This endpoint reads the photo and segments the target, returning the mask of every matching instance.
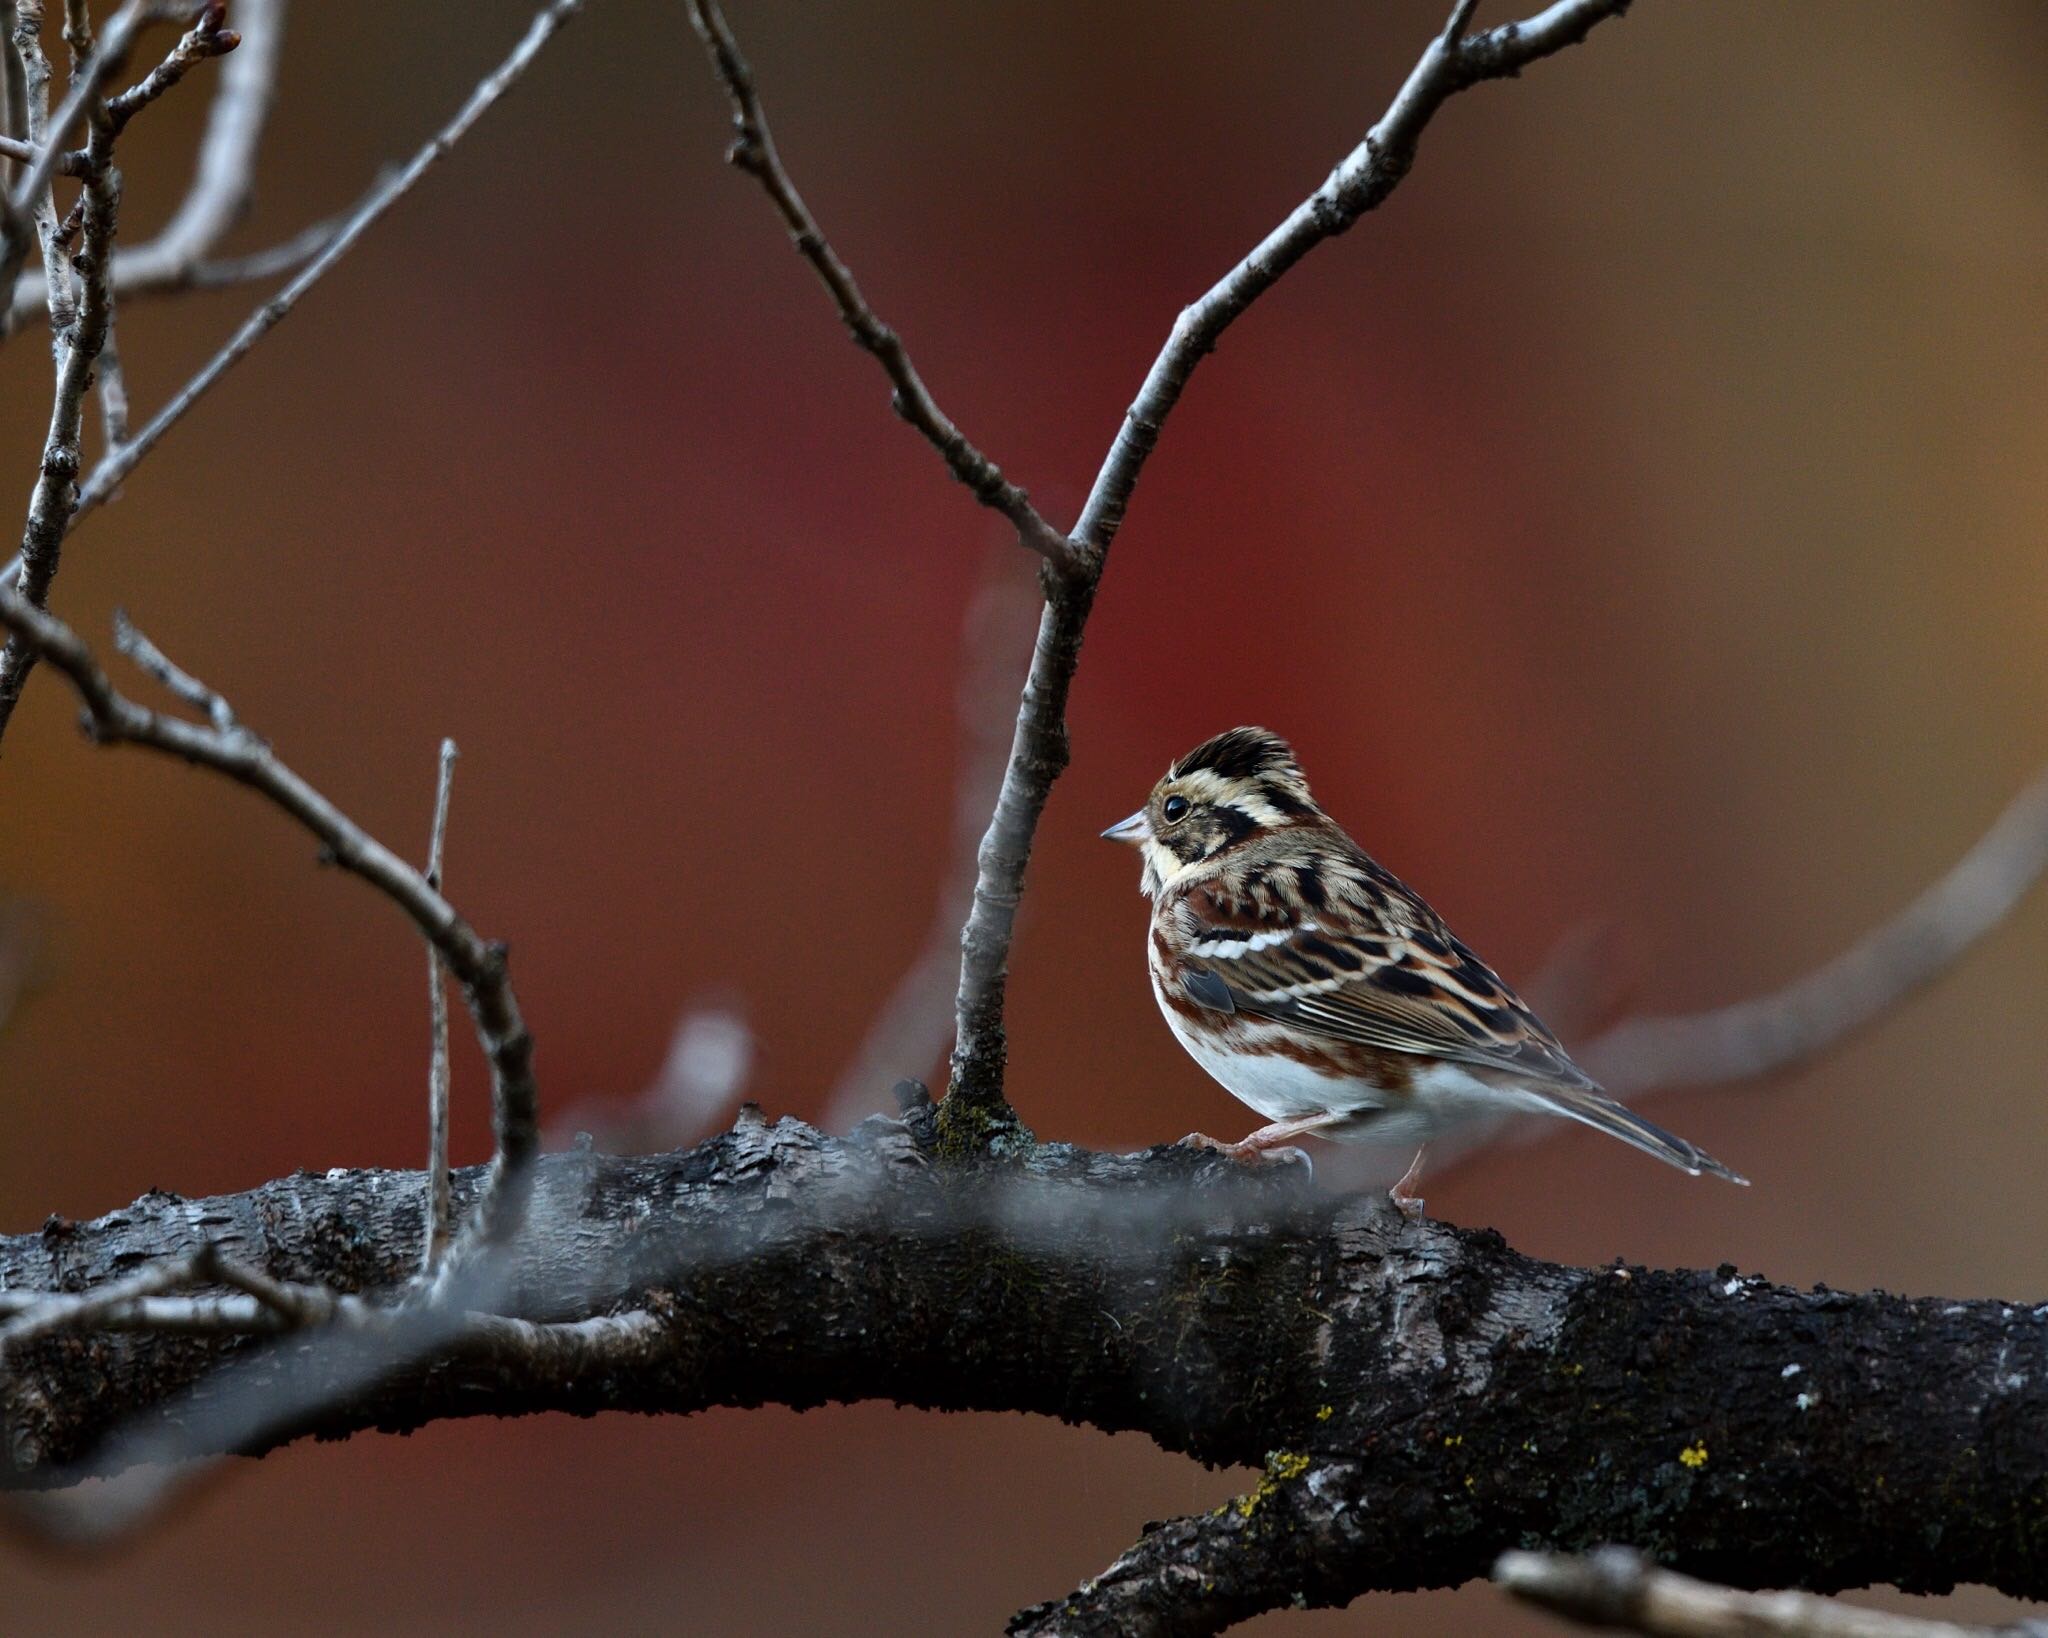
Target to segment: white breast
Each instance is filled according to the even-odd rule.
[[[1228,1040],[1192,1032],[1178,1012],[1167,1006],[1155,979],[1155,996],[1172,1032],[1201,1067],[1241,1101],[1271,1122],[1331,1111],[1361,1111],[1382,1107],[1384,1099],[1378,1090],[1350,1077],[1326,1075],[1290,1056],[1256,1051],[1262,1037],[1277,1030],[1278,1026],[1239,1017]]]
[[[1196,1062],[1233,1095],[1270,1122],[1326,1113],[1368,1116],[1354,1127],[1333,1129],[1321,1134],[1340,1141],[1395,1144],[1419,1143],[1474,1118],[1546,1106],[1529,1094],[1488,1084],[1456,1065],[1418,1058],[1415,1076],[1407,1089],[1394,1093],[1356,1077],[1326,1074],[1290,1056],[1256,1050],[1266,1037],[1289,1034],[1282,1025],[1237,1015],[1227,1037],[1193,1033],[1179,1013],[1166,1005],[1156,975],[1153,988],[1170,1029]]]

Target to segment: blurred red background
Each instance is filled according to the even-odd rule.
[[[1638,953],[1642,1005],[1703,1006],[1767,988],[1831,954],[1949,865],[2048,755],[2048,325],[2048,14],[2026,5],[1645,4],[1579,49],[1449,104],[1391,204],[1289,276],[1201,370],[1144,479],[1110,567],[1072,704],[1075,763],[1047,809],[1013,966],[1011,1095],[1040,1134],[1126,1147],[1249,1122],[1171,1043],[1145,986],[1134,860],[1097,840],[1180,749],[1241,720],[1293,736],[1326,804],[1513,978],[1587,921]],[[55,605],[97,638],[116,602],[385,840],[423,849],[438,735],[462,743],[448,879],[477,925],[509,940],[554,1110],[630,1098],[655,1075],[679,1012],[706,996],[740,997],[759,1044],[751,1093],[773,1112],[812,1117],[925,932],[949,846],[962,612],[1009,542],[904,427],[751,187],[719,164],[726,119],[678,4],[602,0],[548,51],[531,78],[184,424],[68,549]],[[256,1631],[977,1631],[1103,1567],[1148,1519],[1213,1505],[1243,1480],[1087,1429],[863,1408],[465,1426],[293,1451],[233,1470],[139,1548],[87,1565],[0,1553],[0,1607],[22,1628]],[[1442,18],[1440,5],[733,3],[785,155],[827,229],[960,423],[1066,521],[1171,320],[1358,141]],[[243,791],[153,759],[86,748],[64,691],[40,677],[0,764],[0,890],[39,902],[51,933],[48,981],[0,1037],[0,1230],[107,1211],[147,1188],[232,1191],[294,1168],[419,1163],[426,1038],[419,945],[395,914]],[[1771,1087],[1664,1103],[1662,1116],[1757,1181],[1748,1192],[1692,1183],[1587,1133],[1484,1156],[1430,1183],[1430,1209],[1552,1258],[1740,1265],[1786,1281],[2028,1298],[2048,1284],[2046,905],[2037,897],[1947,980],[1825,1063]],[[525,25],[525,5],[417,6],[298,7],[249,246],[338,208],[443,118]],[[257,299],[244,291],[125,308],[121,349],[146,412]],[[1479,1587],[1268,1621],[1273,1632],[1537,1630]],[[132,238],[176,200],[205,98],[193,85],[134,127],[125,157]],[[27,336],[8,349],[0,434],[25,498],[47,407],[47,354]],[[487,1153],[482,1069],[465,1043],[456,1090],[462,1158]]]

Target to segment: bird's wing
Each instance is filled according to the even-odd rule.
[[[1183,988],[1199,1004],[1286,1023],[1307,1033],[1462,1065],[1504,1071],[1541,1088],[1591,1088],[1594,1083],[1573,1064],[1558,1041],[1512,990],[1449,931],[1421,900],[1389,876],[1282,920],[1265,907],[1201,887],[1185,895],[1182,928]]]

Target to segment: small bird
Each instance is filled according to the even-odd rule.
[[[1317,805],[1288,742],[1262,728],[1237,727],[1175,761],[1141,810],[1101,834],[1142,852],[1141,891],[1152,900],[1148,966],[1155,995],[1174,1035],[1208,1073],[1270,1123],[1227,1145],[1196,1132],[1183,1142],[1255,1159],[1308,1134],[1348,1142],[1419,1143],[1414,1163],[1389,1193],[1405,1213],[1419,1217],[1423,1202],[1413,1193],[1429,1139],[1467,1120],[1528,1110],[1578,1120],[1682,1169],[1747,1182],[1713,1158],[1605,1096],[1514,992],[1455,937],[1422,898],[1373,860]]]

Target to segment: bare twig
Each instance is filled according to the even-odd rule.
[[[450,1236],[451,1192],[449,1165],[450,1064],[444,963],[437,949],[428,944],[431,1045],[429,1099],[430,1126],[427,1231],[423,1238],[422,1271],[430,1275],[439,1263]],[[439,754],[439,769],[425,881],[435,892],[442,891],[444,847],[457,747],[453,739],[443,738]]]
[[[22,72],[20,123],[26,145],[32,157],[22,176],[0,201],[0,288],[14,282],[25,262],[31,237],[42,246],[44,272],[41,280],[54,328],[61,331],[70,325],[74,313],[68,272],[56,245],[57,223],[48,179],[31,192],[25,187],[47,142],[51,67],[41,41],[45,10],[43,0],[21,0],[14,12],[11,56]]]
[[[322,843],[325,858],[376,887],[409,916],[460,982],[492,1071],[496,1153],[491,1184],[473,1228],[483,1242],[505,1238],[516,1230],[524,1205],[528,1171],[537,1149],[538,1095],[531,1064],[532,1046],[511,986],[504,946],[484,940],[419,872],[363,830],[233,718],[224,702],[205,706],[211,720],[204,726],[146,709],[117,692],[75,631],[10,588],[0,588],[0,619],[31,652],[49,661],[69,679],[85,706],[88,730],[99,744],[144,746],[214,770],[257,791],[300,823]],[[180,696],[198,703],[215,699],[213,693],[163,660],[160,675]],[[126,642],[132,653],[162,658],[132,627]]]
[[[228,264],[208,261],[219,241],[245,213],[254,187],[256,153],[273,97],[283,37],[286,0],[236,0],[232,12],[241,43],[222,68],[198,154],[192,183],[174,216],[152,240],[117,252],[112,271],[117,297],[235,282],[242,277],[262,277],[298,266],[320,247],[316,242],[289,263],[262,262],[262,270],[225,277],[207,272],[256,261],[247,257]],[[13,284],[7,324],[16,326],[46,306],[42,281],[24,278]],[[59,165],[67,168],[73,156],[64,156]]]
[[[265,279],[298,270],[325,249],[345,227],[353,211],[315,221],[279,242],[240,256],[201,259],[183,265],[174,277],[120,287],[120,295],[164,294],[187,290],[211,290]]]
[[[154,1297],[201,1279],[205,1253],[195,1253],[185,1257],[163,1259],[126,1278],[107,1283],[90,1292],[76,1295],[54,1292],[4,1293],[15,1312],[0,1328],[0,1363],[10,1350],[60,1330],[90,1328],[144,1298]]]
[[[0,0],[0,135],[25,146],[27,101],[26,82],[23,60],[15,46],[14,35],[17,19],[17,7],[13,0]],[[17,164],[0,165],[0,212],[11,213],[12,188],[18,179]]]
[[[755,1055],[755,1039],[738,996],[715,993],[691,1000],[679,1015],[661,1066],[644,1090],[630,1100],[586,1100],[561,1111],[542,1138],[545,1149],[571,1146],[609,1153],[636,1153],[671,1150],[697,1142],[729,1121],[745,1094]]]
[[[1760,996],[1701,1013],[1625,1018],[1607,1027],[1620,1010],[1608,957],[1577,934],[1562,943],[1527,992],[1541,1014],[1567,1037],[1598,1029],[1573,1055],[1610,1093],[1625,1103],[1670,1090],[1735,1084],[1783,1073],[1818,1059],[1895,1008],[1907,996],[1940,978],[2002,922],[2048,869],[2048,770],[2026,787],[1959,861],[1888,922],[1815,970]],[[1437,1172],[1502,1138],[1535,1140],[1557,1135],[1556,1123],[1513,1115],[1474,1121],[1432,1144],[1431,1167]]]
[[[21,163],[32,162],[40,152],[39,148],[27,140],[10,137],[0,137],[0,156]],[[58,174],[74,177],[84,175],[87,163],[83,149],[74,149],[60,156],[56,168]],[[40,281],[33,281],[31,287],[41,291]]]
[[[100,409],[103,444],[108,449],[118,448],[126,441],[130,430],[130,401],[127,390],[125,371],[120,357],[116,316],[110,311],[106,334],[99,355],[97,370],[96,396]]]
[[[1019,709],[1006,775],[980,849],[973,908],[963,932],[951,1090],[941,1110],[942,1125],[967,1142],[975,1132],[996,1133],[1012,1120],[1002,1094],[1006,1043],[1003,1020],[1008,958],[1026,865],[1047,798],[1069,755],[1064,721],[1066,702],[1096,584],[1140,473],[1193,370],[1230,325],[1311,249],[1345,230],[1388,195],[1410,168],[1422,130],[1447,98],[1481,80],[1507,76],[1584,38],[1596,24],[1625,10],[1628,0],[1560,0],[1532,18],[1465,39],[1457,33],[1469,10],[1461,0],[1444,32],[1432,40],[1387,110],[1360,145],[1242,261],[1180,315],[1127,413],[1087,498],[1071,538],[1088,567],[1049,588]]]
[[[107,454],[80,489],[72,523],[109,497],[171,428],[317,284],[371,226],[415,184],[525,73],[546,43],[581,9],[582,0],[555,0],[543,7],[507,58],[474,89],[461,108],[405,165],[375,186],[337,230],[284,288],[266,300],[248,317],[227,342],[129,442]],[[25,557],[18,557],[0,571],[0,585],[13,584],[25,568]]]
[[[1530,1551],[1505,1552],[1493,1568],[1494,1581],[1518,1598],[1585,1626],[1638,1633],[1648,1638],[1994,1638],[2048,1638],[2048,1623],[2031,1621],[1995,1628],[1861,1608],[1801,1591],[1745,1592],[1662,1569],[1631,1548],[1609,1545],[1582,1557]]]
[[[216,691],[175,664],[149,638],[131,623],[124,610],[116,610],[114,619],[116,649],[179,700],[205,716],[214,729],[222,735],[231,735],[241,730],[230,704]]]
[[[1997,926],[2048,868],[2048,773],[2041,774],[2014,799],[1980,840],[1946,873],[1890,921],[1826,964],[1777,991],[1707,1013],[1628,1020],[1596,1039],[1579,1056],[1587,1070],[1618,1095],[1637,1096],[1671,1086],[1701,1086],[1757,1078],[1812,1059],[1867,1025],[1951,967],[1961,955]]]
[[[225,28],[226,0],[206,0],[193,24],[158,65],[139,82],[106,101],[107,115],[116,134],[143,108],[171,90],[197,63],[232,52],[242,43],[239,32]]]
[[[113,322],[113,298],[108,272],[121,198],[121,179],[113,164],[114,125],[95,88],[117,66],[150,13],[139,1],[118,13],[95,51],[83,9],[67,14],[67,34],[77,55],[71,101],[88,100],[87,174],[81,196],[80,242],[70,261],[81,279],[82,293],[75,322],[56,327],[57,366],[52,411],[22,539],[18,590],[31,605],[44,605],[77,504],[84,397]],[[0,651],[0,736],[4,734],[36,656],[17,636]],[[54,325],[61,305],[59,291],[69,278],[56,236],[44,234]],[[46,174],[33,194],[39,231],[48,223]],[[62,136],[61,124],[53,122],[43,134],[46,160]],[[31,164],[25,183],[36,179],[39,165]]]
[[[690,19],[708,51],[716,76],[732,102],[735,139],[726,158],[761,184],[787,228],[794,245],[822,281],[855,343],[876,357],[892,384],[894,409],[937,449],[955,478],[1014,525],[1020,542],[1064,570],[1072,557],[1067,539],[1032,507],[1025,491],[1005,478],[1000,468],[976,447],[942,411],[923,382],[898,335],[878,318],[858,287],[851,272],[825,238],[780,160],[748,66],[714,0],[690,0]]]
[[[82,1293],[0,1289],[0,1361],[8,1349],[60,1331],[106,1330],[190,1334],[265,1333],[325,1323],[341,1315],[357,1315],[370,1311],[359,1298],[338,1295],[320,1286],[280,1280],[225,1255],[211,1242],[189,1253],[155,1261],[128,1278]],[[184,1285],[227,1285],[236,1295],[205,1294],[177,1298],[163,1295]]]
[[[161,15],[153,0],[131,0],[110,21],[95,47],[80,61],[64,102],[39,130],[31,126],[27,139],[38,150],[10,195],[9,222],[26,217],[46,190],[64,153],[63,144],[70,132],[99,104],[106,81],[122,69],[142,29]],[[33,28],[37,38],[34,55],[41,56],[39,39],[43,8],[40,0],[20,5],[16,39],[19,47],[24,33]],[[11,287],[19,264],[10,247],[0,288]],[[43,70],[47,85],[47,62]]]

